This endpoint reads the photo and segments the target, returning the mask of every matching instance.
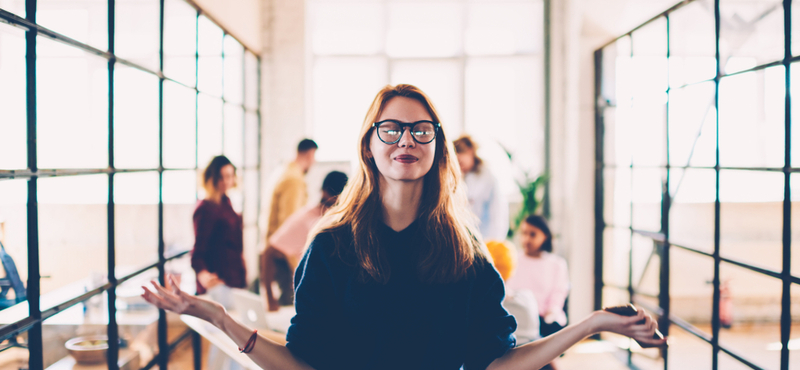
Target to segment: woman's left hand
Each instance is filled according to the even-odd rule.
[[[637,341],[642,348],[660,347],[666,345],[668,339],[655,339],[654,335],[658,327],[656,320],[642,309],[639,309],[635,316],[625,316],[603,311],[597,311],[592,314],[592,318],[596,328],[595,332],[608,331],[627,336]]]

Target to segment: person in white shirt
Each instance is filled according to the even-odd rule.
[[[454,143],[458,161],[466,187],[470,207],[479,220],[479,228],[484,240],[505,240],[508,234],[509,226],[509,214],[508,203],[503,195],[495,177],[477,154],[478,146],[469,135],[461,135]]]

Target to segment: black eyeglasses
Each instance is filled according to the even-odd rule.
[[[441,124],[426,120],[419,121],[411,123],[405,123],[394,120],[383,120],[385,121],[376,122],[371,125],[377,129],[378,137],[383,143],[391,145],[400,141],[405,131],[406,127],[410,128],[410,133],[415,142],[422,144],[428,144],[434,140]]]

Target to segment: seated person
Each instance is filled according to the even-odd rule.
[[[527,290],[533,293],[538,304],[540,321],[540,333],[543,338],[563,329],[567,324],[567,318],[564,308],[565,303],[570,287],[566,260],[552,253],[552,235],[545,219],[538,215],[530,215],[522,222],[519,229],[520,239],[524,251],[520,256],[516,275],[509,279],[506,285],[510,290],[519,291]],[[554,361],[550,365],[550,369],[557,369]]]
[[[567,318],[563,308],[570,288],[566,261],[562,257],[552,254],[552,235],[543,216],[531,215],[520,226],[519,230],[521,243],[523,244],[523,252],[520,256],[516,275],[509,279],[507,286],[511,289],[518,290],[529,290],[533,292],[539,304],[539,310],[542,321],[542,336],[548,336],[567,324]]]
[[[299,210],[290,216],[285,221],[268,240],[268,246],[262,255],[262,273],[261,280],[266,291],[268,311],[277,311],[280,305],[273,292],[272,283],[275,278],[274,264],[268,263],[267,259],[279,258],[288,261],[291,272],[295,270],[307,247],[307,239],[312,228],[329,208],[335,204],[338,196],[342,191],[348,180],[347,174],[337,171],[332,171],[325,177],[322,187],[322,196],[319,203]]]
[[[515,333],[518,346],[540,338],[539,327],[539,314],[537,302],[532,292],[528,290],[516,291],[507,288],[505,297],[503,301],[503,306],[517,320],[517,329]],[[485,243],[492,258],[495,267],[504,281],[508,281],[515,271],[517,264],[516,248],[510,242],[489,240]]]

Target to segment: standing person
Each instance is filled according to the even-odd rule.
[[[500,276],[490,263],[485,248],[474,230],[461,186],[452,147],[448,146],[437,112],[426,95],[410,84],[384,87],[372,103],[361,130],[358,150],[359,168],[337,204],[323,217],[296,273],[296,314],[288,331],[286,345],[279,345],[236,321],[216,303],[185,294],[169,278],[167,288],[153,282],[154,292],[146,288],[143,297],[158,307],[208,320],[232,338],[263,369],[460,369],[538,369],[582,339],[603,330],[634,337],[644,346],[662,346],[666,340],[652,340],[657,323],[641,309],[632,318],[601,311],[549,337],[515,348],[515,321],[501,305],[505,290]]]
[[[221,155],[213,158],[204,171],[203,175],[206,197],[198,203],[193,215],[195,242],[191,257],[191,264],[197,276],[197,294],[206,294],[227,307],[231,305],[230,288],[244,288],[246,284],[246,273],[243,255],[242,217],[234,211],[226,192],[236,186],[236,169],[227,157]]]
[[[306,205],[308,198],[307,187],[304,177],[315,162],[315,154],[318,147],[314,140],[304,139],[298,143],[295,159],[289,163],[276,185],[271,198],[271,207],[269,215],[266,239],[268,240],[291,215]],[[274,253],[269,253],[269,242],[267,248],[260,258],[262,274],[266,271],[270,271],[273,275],[270,280],[274,280],[278,283],[281,293],[278,303],[285,306],[293,304],[293,295],[292,276],[293,272],[290,268],[287,260]]]
[[[332,171],[326,175],[322,185],[322,196],[319,203],[304,208],[291,215],[273,235],[268,241],[268,246],[262,255],[262,259],[277,258],[288,261],[290,272],[295,270],[305,250],[310,231],[328,209],[335,204],[348,180],[347,174],[337,171]],[[266,291],[268,311],[278,311],[280,304],[274,296],[272,288],[272,283],[274,276],[274,271],[270,270],[272,264],[263,263],[265,267],[262,271],[261,278]]]
[[[484,240],[505,240],[508,234],[509,224],[509,212],[508,205],[495,177],[477,154],[478,146],[469,135],[463,135],[453,142],[458,161],[467,190],[467,195],[471,209],[479,220],[479,228]]]
[[[206,197],[198,203],[193,216],[195,242],[191,257],[191,265],[196,273],[197,294],[204,294],[227,309],[232,306],[232,295],[231,288],[244,288],[246,284],[246,271],[243,256],[243,224],[241,216],[235,212],[226,193],[236,186],[236,169],[227,157],[221,155],[213,158],[204,171],[203,178]],[[207,369],[212,370],[236,370],[241,369],[226,356],[214,345],[207,349]]]

